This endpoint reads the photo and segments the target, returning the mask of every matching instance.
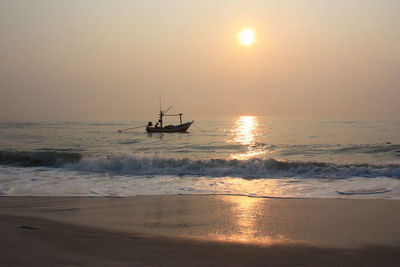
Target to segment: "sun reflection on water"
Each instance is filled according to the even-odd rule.
[[[256,144],[255,137],[259,134],[258,130],[259,128],[259,124],[256,116],[240,116],[235,123],[234,129],[232,130],[233,136],[233,141],[247,147],[247,151],[244,153],[240,153],[232,155],[231,158],[236,159],[242,160],[261,155],[266,152]]]
[[[253,143],[254,143],[254,141],[255,131],[258,125],[258,123],[255,117],[256,116],[241,116],[236,122],[234,132],[235,136],[234,137],[234,141],[240,143],[244,145],[249,145]]]

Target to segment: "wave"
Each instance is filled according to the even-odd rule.
[[[50,149],[42,149],[45,151],[37,151],[33,152],[25,151],[20,152],[6,151],[0,151],[0,165],[10,165],[26,167],[46,166],[51,167],[60,167],[67,163],[77,163],[82,159],[82,154],[75,152],[71,152],[63,150],[59,151],[55,151]]]
[[[371,154],[380,153],[395,152],[399,153],[400,151],[400,145],[396,144],[392,144],[388,143],[390,144],[374,145],[357,145],[349,146],[335,150],[334,151],[334,152],[339,153],[366,153]]]
[[[357,154],[355,155],[364,154],[368,154],[372,155],[377,154],[390,154],[400,156],[400,144],[392,144],[389,142],[385,144],[375,144],[353,145],[345,145],[347,146],[339,145],[314,144],[312,145],[283,145],[282,147],[278,147],[280,150],[281,155],[286,156],[296,155],[313,154]],[[275,149],[274,147],[267,149]]]
[[[77,152],[57,151],[33,152],[10,152],[0,151],[0,164],[4,165],[60,167],[75,171],[98,172],[104,172],[119,175],[159,175],[229,177],[239,177],[247,179],[268,178],[291,178],[289,177],[340,179],[355,177],[363,177],[370,178],[379,177],[400,178],[400,164],[383,165],[363,164],[339,164],[324,162],[284,161],[273,159],[254,158],[245,160],[229,159],[202,159],[198,160],[186,158],[173,158],[141,153],[117,153],[107,156],[99,156],[95,157],[85,156]]]
[[[126,126],[127,124],[123,122],[85,122],[75,121],[53,122],[14,122],[0,121],[0,127],[5,128],[15,128],[36,127],[55,127],[76,126]],[[145,123],[144,121],[140,124]]]
[[[356,191],[335,191],[339,194],[344,195],[362,195],[377,194],[381,194],[385,193],[392,192],[392,189],[380,189],[376,190],[372,190]]]

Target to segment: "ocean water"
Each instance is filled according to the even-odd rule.
[[[145,125],[147,121],[79,122],[0,122],[0,196],[118,196],[184,194],[223,194],[244,195],[256,197],[297,198],[363,198],[400,199],[400,120],[386,119],[298,118],[283,118],[247,116],[205,119],[197,118],[188,133],[146,133],[144,127],[118,133],[122,129]]]

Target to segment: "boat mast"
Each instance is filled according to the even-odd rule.
[[[162,120],[163,115],[164,115],[161,108],[161,94],[159,100],[160,106],[160,112],[159,117],[160,115],[159,123],[160,121],[160,127],[162,128],[163,127]]]

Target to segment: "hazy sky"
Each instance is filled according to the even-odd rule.
[[[67,0],[63,1],[47,0],[0,0],[0,120],[67,120],[154,119],[158,110],[158,101],[160,93],[166,106],[173,105],[175,111],[185,112],[186,118],[213,115],[226,115],[385,116],[400,115],[400,0],[335,0],[226,1],[122,0]],[[248,47],[239,45],[237,36],[242,28],[252,28],[255,32],[256,43]]]

